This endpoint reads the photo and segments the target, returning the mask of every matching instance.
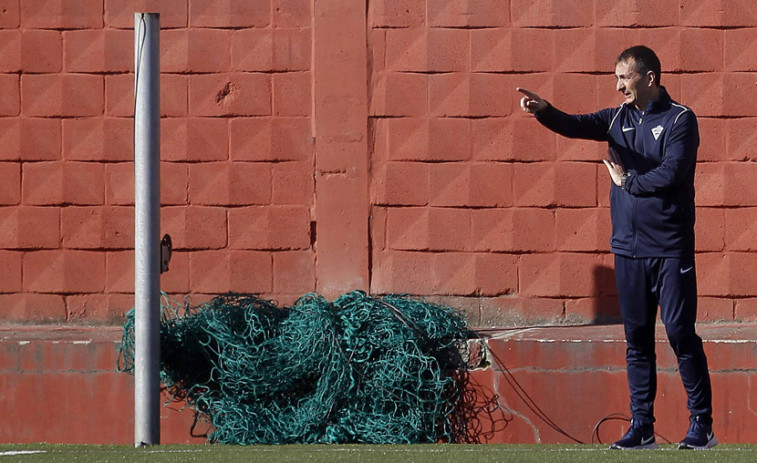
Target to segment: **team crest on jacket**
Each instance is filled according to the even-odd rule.
[[[659,125],[651,129],[651,131],[655,139],[656,140],[657,140],[664,129],[663,126]]]

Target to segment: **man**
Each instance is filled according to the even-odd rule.
[[[630,394],[631,426],[624,436],[612,445],[613,449],[657,449],[653,426],[656,389],[655,322],[658,304],[671,346],[677,357],[681,377],[688,396],[687,404],[691,414],[689,431],[679,445],[679,449],[706,449],[718,444],[712,432],[711,384],[701,338],[695,332],[697,300],[694,252],[694,172],[699,139],[697,119],[690,109],[672,101],[664,87],[660,86],[661,68],[659,60],[652,50],[643,46],[635,46],[622,52],[616,60],[617,89],[625,101],[618,107],[583,115],[569,115],[558,110],[538,95],[523,88],[516,89],[525,95],[521,100],[521,109],[534,115],[541,124],[562,136],[609,142],[609,160],[604,160],[612,182],[610,197],[612,226],[611,249],[615,256],[616,283],[627,343],[626,363]]]

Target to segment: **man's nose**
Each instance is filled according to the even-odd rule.
[[[623,91],[624,89],[623,81],[622,80],[618,80],[616,84],[616,90],[619,91]]]

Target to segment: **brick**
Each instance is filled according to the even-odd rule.
[[[48,118],[21,118],[18,125],[20,141],[19,146],[19,156],[21,160],[28,161],[53,161],[61,159],[61,150],[62,139],[61,120]]]
[[[510,143],[511,159],[517,161],[538,161],[555,160],[557,151],[556,146],[558,136],[544,129],[538,122],[532,119],[513,119],[508,128],[508,135],[512,137]],[[534,136],[534,131],[538,131],[539,136]],[[538,126],[534,126],[535,122]]]
[[[469,119],[457,118],[431,118],[428,124],[428,145],[426,150],[427,156],[426,160],[433,161],[462,161],[470,158],[471,126]]]
[[[189,188],[189,176],[188,165],[179,163],[161,162],[160,167],[160,193],[162,205],[184,205],[189,203],[189,198],[188,194]]]
[[[192,205],[179,207],[161,207],[161,232],[169,234],[172,238],[173,249],[180,250],[219,249],[227,246],[227,213],[225,208],[197,206]]]
[[[36,322],[50,323],[51,322],[64,322],[66,319],[66,310],[63,296],[53,294],[13,293],[11,294],[0,294],[0,304],[4,309],[0,314],[0,318],[6,321],[21,322],[25,323]]]
[[[621,322],[620,307],[616,297],[590,297],[592,298],[569,299],[565,301],[565,306],[566,322],[573,324],[598,324],[617,323]]]
[[[95,75],[75,74],[42,74],[38,75],[23,75],[21,79],[22,111],[26,116],[39,116],[48,117],[53,116],[74,117],[102,115],[103,111],[103,77]]]
[[[239,2],[231,0],[193,0],[192,7],[189,12],[189,26],[198,27],[238,28],[251,27],[264,27],[270,25],[271,15],[271,2]]]
[[[460,207],[468,205],[472,183],[470,166],[466,164],[456,163],[441,163],[429,165],[429,188],[430,186],[429,203],[432,206],[452,206]]]
[[[314,253],[310,250],[304,251],[285,251],[273,253],[273,291],[277,293],[304,294],[311,292],[315,290],[315,258]]]
[[[510,254],[488,253],[476,254],[475,261],[475,276],[474,280],[476,287],[476,294],[483,296],[495,296],[515,293],[517,290],[517,280],[518,256]]]
[[[697,311],[697,322],[713,322],[734,321],[734,300],[727,298],[717,298],[704,297],[698,298]]]
[[[593,24],[593,8],[588,8],[579,0],[552,1],[548,0],[511,0],[511,17],[512,25],[518,27],[587,27]]]
[[[272,71],[303,71],[311,69],[312,32],[310,28],[295,29],[277,29],[273,30]]]
[[[507,88],[511,88],[511,80],[510,76],[501,74],[477,73],[471,74],[470,87],[470,101],[469,116],[507,116],[511,114],[513,108],[512,104],[513,100],[512,96],[507,92],[503,92],[502,89]]]
[[[232,118],[230,129],[230,158],[235,161],[300,161],[311,160],[314,148],[314,141],[310,120],[305,118],[281,118],[268,119],[252,118]]]
[[[556,62],[552,65],[552,69],[558,72],[594,72],[607,71],[612,62],[600,62],[597,58],[597,48],[604,47],[608,44],[597,43],[596,34],[594,30],[582,28],[559,30],[559,39],[554,39],[554,55]]]
[[[597,98],[597,79],[595,75],[579,74],[564,74],[554,80],[552,97],[561,110],[573,114],[583,114],[593,112],[597,110],[596,104]],[[578,88],[584,89],[579,93],[574,90]]]
[[[471,90],[471,75],[463,73],[445,73],[443,74],[433,74],[428,77],[428,96],[430,104],[429,111],[431,115],[439,117],[448,116],[470,116]]]
[[[749,99],[757,81],[757,73],[729,73],[724,76],[723,82],[724,88],[724,92],[722,96],[724,115],[729,116],[745,117],[757,116],[757,110],[750,104]]]
[[[540,162],[542,163],[515,164],[513,174],[513,190],[514,204],[520,206],[538,206],[543,207],[555,205],[581,207],[590,207],[597,205],[597,191],[593,188],[586,188],[586,184],[592,185],[596,180],[595,165],[587,163],[578,163],[570,162],[558,163]]]
[[[385,58],[386,66],[384,70],[404,72],[410,71],[421,72],[427,71],[428,61],[428,29],[421,27],[409,28],[388,29],[382,32],[385,34]]]
[[[78,249],[125,249],[134,247],[134,228],[135,212],[133,207],[111,206],[104,207],[66,207],[61,210],[61,240],[63,248]]]
[[[100,252],[72,250],[54,251],[44,250],[26,253],[24,257],[23,270],[23,290],[30,292],[53,293],[94,293],[103,292],[105,285],[105,255]]]
[[[511,187],[512,183],[513,169],[511,164],[499,163],[488,163],[484,164],[471,164],[471,185],[469,205],[476,207],[498,207],[509,206],[513,204],[513,199]]]
[[[55,208],[21,206],[19,207],[6,207],[0,208],[0,249],[47,249],[60,247],[60,224],[59,211]]]
[[[476,272],[476,264],[475,255],[470,253],[445,252],[435,255],[433,260],[432,275],[432,289],[434,294],[469,295],[474,294],[476,290],[476,284],[475,280]]]
[[[419,295],[431,293],[432,284],[429,280],[429,269],[433,268],[434,255],[426,252],[382,252],[379,259],[374,259],[374,267],[372,272],[371,291],[377,294],[399,293]]]
[[[513,46],[512,37],[513,32],[508,29],[496,28],[490,29],[476,29],[470,30],[471,53],[471,63],[470,67],[472,72],[503,72],[513,70],[512,61]]]
[[[65,56],[65,68],[67,72],[101,73],[112,72],[134,72],[134,32],[126,30],[87,30],[67,31],[63,32],[63,36]]]
[[[711,224],[711,228],[713,228],[717,231],[719,227],[722,235],[724,229],[725,250],[730,251],[753,251],[757,249],[757,244],[753,243],[753,234],[757,229],[757,222],[754,221],[757,217],[757,208],[751,207],[740,207],[723,209],[723,221],[716,224]],[[708,234],[710,230],[708,227]]]
[[[485,118],[471,121],[473,158],[479,160],[511,160],[526,161],[551,160],[555,158],[555,145],[556,135],[540,127],[536,121],[531,118],[518,118],[514,119],[506,118]],[[542,136],[534,137],[534,131],[544,132]]]
[[[312,6],[310,0],[273,0],[272,4],[273,8],[273,25],[278,28],[287,27],[305,27],[310,26],[312,19]]]
[[[253,251],[200,251],[190,254],[190,276],[191,286],[194,291],[212,293],[223,293],[231,291],[246,294],[268,292],[272,291],[272,259],[270,253]]]
[[[312,75],[308,72],[287,72],[273,75],[273,114],[277,116],[310,116],[313,110],[312,91]]]
[[[127,251],[106,252],[105,289],[108,293],[129,293],[135,291],[135,254],[133,250],[125,250]]]
[[[271,204],[276,205],[300,205],[311,206],[314,201],[314,175],[312,165],[306,162],[281,162],[272,164],[272,179]]]
[[[20,23],[20,3],[16,0],[0,0],[0,30],[5,28],[10,29],[17,28]]]
[[[611,233],[610,212],[608,208],[581,208],[577,209],[556,209],[557,251],[564,251],[588,252],[593,251],[609,252],[609,245]]]
[[[63,131],[63,156],[65,160],[88,161],[128,161],[133,159],[134,136],[133,131],[133,119],[125,118],[107,118],[88,118],[66,119],[62,121]]]
[[[88,205],[101,205],[104,201],[104,165],[76,162],[42,162],[40,163],[26,164],[23,169],[22,188],[23,203],[30,205],[60,205],[65,204]]]
[[[21,4],[20,15],[22,27],[30,29],[92,29],[103,28],[103,0],[24,0]]]
[[[21,189],[22,181],[21,164],[14,162],[2,162],[0,165],[0,176],[3,180],[0,184],[0,205],[11,205],[18,204],[21,200]]]
[[[407,0],[402,2],[398,2],[393,0],[376,0],[368,3],[368,23],[369,27],[410,27],[423,25],[426,18],[426,0]]]
[[[471,247],[477,251],[512,252],[544,252],[553,251],[556,247],[555,214],[553,210],[534,208],[510,208],[506,209],[479,209],[471,211]]]
[[[753,26],[757,25],[757,6],[752,2],[748,0],[730,0],[727,2],[720,0],[682,0],[680,5],[681,13],[681,24],[685,26],[706,27],[716,27],[725,26],[729,27],[746,26]]]
[[[699,131],[700,135],[700,144],[697,156],[697,162],[708,161],[714,161],[729,160],[731,155],[726,149],[726,121],[718,118],[698,118]]]
[[[680,51],[682,67],[683,71],[720,71],[723,69],[724,57],[724,31],[711,29],[700,29],[685,29],[681,31],[681,47]]]
[[[20,85],[19,76],[15,74],[0,74],[0,116],[18,116],[21,106]]]
[[[374,77],[377,79],[373,88],[370,112],[372,116],[421,116],[426,114],[427,110],[429,97],[430,77],[423,74],[388,72],[383,72]]]
[[[134,205],[134,185],[135,181],[134,174],[134,162],[124,162],[122,163],[105,164],[105,203],[111,205]]]
[[[306,249],[310,247],[310,215],[307,208],[300,206],[288,206],[262,207],[252,206],[229,210],[229,247],[233,249],[284,250]]]
[[[596,162],[607,157],[607,145],[603,143],[598,143],[592,140],[573,139],[560,136],[554,136],[556,142],[554,150],[556,154],[556,159],[560,161],[589,161]],[[552,138],[547,136],[548,140]]]
[[[135,26],[135,12],[155,12],[160,14],[161,40],[166,29],[185,27],[188,25],[188,2],[185,0],[105,0],[104,7],[104,13],[105,25],[109,27],[123,29],[133,29]]]
[[[699,296],[709,296],[722,297],[747,296],[752,297],[756,295],[751,270],[755,264],[755,259],[754,253],[732,252],[724,253],[701,253],[697,255]]]
[[[160,35],[160,62],[161,72],[166,73],[182,73],[187,72],[188,68],[189,54],[189,29],[170,29],[168,30],[161,30]]]
[[[21,68],[24,72],[31,73],[56,73],[62,71],[63,51],[63,43],[60,31],[36,30],[26,30],[21,32]]]
[[[728,209],[704,207],[699,207],[696,211],[695,235],[696,239],[695,243],[697,252],[710,251],[722,251],[725,247],[727,231],[726,220]]]
[[[679,11],[677,2],[656,2],[652,0],[596,0],[595,5],[595,26],[609,27],[650,26],[656,27],[667,26],[675,26],[679,24]]]
[[[271,75],[256,74],[230,73],[226,74],[196,75],[190,76],[189,108],[190,114],[199,116],[258,115],[271,115]]]
[[[387,158],[391,160],[427,160],[429,157],[430,131],[429,127],[430,123],[428,119],[414,118],[393,118],[386,120]]]
[[[509,9],[497,0],[460,0],[453,2],[434,0],[428,4],[429,24],[433,27],[470,27],[474,28],[493,27],[500,27],[509,25]]]
[[[390,248],[402,250],[440,250],[463,251],[468,250],[470,246],[471,225],[470,212],[464,209],[430,208],[399,208],[389,210],[387,214],[387,241]]]
[[[468,32],[464,30],[446,29],[432,29],[428,31],[427,40],[427,59],[426,70],[432,72],[444,72],[467,71],[470,60],[469,54],[470,44],[469,36]]]
[[[20,30],[3,30],[1,25],[2,23],[2,16],[0,16],[0,72],[5,73],[13,73],[21,71],[22,67],[22,34]],[[1,10],[0,8],[0,15],[2,15]],[[3,3],[0,0],[0,5]]]
[[[565,303],[562,299],[530,298],[513,295],[481,299],[481,320],[479,326],[485,327],[514,326],[520,327],[537,324],[552,324],[562,322],[565,310]]]
[[[190,293],[191,289],[189,277],[189,270],[190,266],[189,261],[190,252],[175,251],[172,255],[169,265],[169,270],[161,274],[161,290],[168,293],[185,294]]]
[[[724,46],[725,66],[723,69],[727,71],[757,71],[757,64],[753,58],[757,52],[757,29],[753,27],[752,28],[728,29],[724,31]]]
[[[726,152],[730,159],[737,160],[757,160],[757,152],[754,148],[757,144],[757,118],[740,118],[738,119],[729,119],[726,123]]]
[[[216,161],[227,160],[229,156],[229,120],[222,118],[165,118],[161,120],[161,158],[168,161]]]
[[[23,253],[14,251],[0,250],[0,293],[19,292],[22,288],[22,265]]]
[[[724,104],[724,98],[727,92],[725,88],[724,73],[703,73],[701,74],[686,74],[682,76],[682,100],[700,117],[717,116],[721,116],[738,106],[735,102],[729,101],[728,110]]]
[[[597,290],[597,283],[594,277],[594,269],[602,264],[600,257],[589,254],[567,253],[557,254],[526,254],[520,257],[519,278],[519,295],[530,297],[587,297],[593,295]]]
[[[390,162],[381,164],[374,169],[371,176],[372,184],[372,204],[419,206],[428,204],[430,196],[429,183],[429,169],[436,167],[425,163],[413,162]]]
[[[21,124],[19,118],[0,118],[0,144],[3,148],[0,152],[0,161],[21,161]]]
[[[753,206],[757,204],[754,198],[757,198],[757,185],[749,179],[757,173],[757,164],[749,163],[726,163],[723,167],[723,174],[728,181],[724,183],[724,193],[725,197],[722,204],[726,206]]]
[[[232,31],[231,39],[231,61],[233,70],[249,72],[254,71],[269,71],[273,69],[273,42],[274,40],[273,31],[268,29],[244,29]]]
[[[740,299],[735,301],[735,309],[734,307],[735,317],[734,315],[735,320],[743,322],[752,322],[757,321],[757,298],[750,298],[746,299]]]
[[[196,205],[235,205],[239,206],[250,205],[262,205],[270,203],[272,178],[270,165],[244,162],[236,162],[232,163],[205,163],[190,165],[189,191],[190,203]]]
[[[66,315],[67,321],[71,322],[82,321],[106,323],[115,325],[124,323],[123,316],[125,311],[119,307],[112,307],[112,298],[105,294],[87,294],[83,295],[73,295],[65,297]]]
[[[221,73],[231,71],[231,31],[218,29],[189,29],[187,33],[187,71],[201,73]]]

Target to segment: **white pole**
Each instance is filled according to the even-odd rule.
[[[159,368],[160,346],[160,200],[159,181],[160,177],[159,124],[159,15],[154,13],[135,13],[135,101],[134,124],[135,184],[135,395],[135,447],[160,444],[160,376]]]

